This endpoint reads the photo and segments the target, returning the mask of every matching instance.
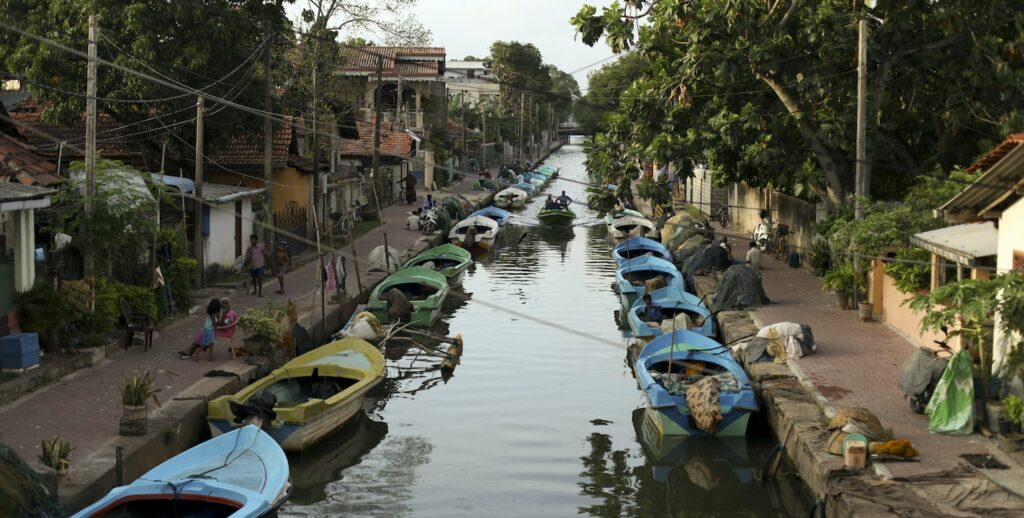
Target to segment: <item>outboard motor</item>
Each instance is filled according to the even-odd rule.
[[[900,389],[906,397],[913,412],[920,414],[923,413],[930,400],[938,382],[946,368],[952,351],[948,346],[945,339],[934,342],[941,347],[939,351],[924,347],[920,348],[911,355],[905,363],[901,371],[898,383]]]

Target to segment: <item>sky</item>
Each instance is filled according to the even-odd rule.
[[[432,45],[446,48],[448,59],[461,59],[469,55],[480,57],[488,56],[490,44],[496,40],[532,43],[539,48],[545,62],[555,65],[563,71],[572,72],[584,93],[587,86],[587,74],[601,67],[593,63],[612,57],[614,53],[602,42],[590,47],[575,39],[575,30],[568,22],[585,2],[599,7],[609,5],[612,0],[419,0],[412,12],[432,34]],[[288,11],[297,13],[306,2],[298,0]]]

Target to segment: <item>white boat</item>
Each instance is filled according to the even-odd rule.
[[[492,248],[500,227],[496,221],[485,216],[469,216],[458,222],[451,230],[448,237],[451,243],[471,251],[476,250],[486,251]]]
[[[524,207],[528,201],[529,195],[524,191],[515,187],[509,187],[495,194],[494,201],[494,206],[499,208],[508,209],[516,209]]]
[[[609,236],[615,244],[620,243],[632,237],[643,237],[654,240],[658,239],[659,233],[654,223],[641,215],[627,214],[611,221],[608,225]]]

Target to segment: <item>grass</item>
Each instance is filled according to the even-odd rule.
[[[363,221],[358,222],[352,233],[352,241],[353,241],[367,234],[382,225],[381,224],[380,220],[374,219],[375,220]],[[339,236],[334,236],[332,241],[329,236],[324,235],[323,238],[325,242],[330,242],[332,247],[337,247],[344,244],[348,244],[349,243]]]
[[[682,211],[689,215],[696,220],[700,220],[704,218],[704,214],[696,207],[691,205],[685,205]]]

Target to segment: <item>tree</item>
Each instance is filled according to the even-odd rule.
[[[618,111],[624,120],[611,132],[636,139],[636,150],[652,158],[703,161],[724,180],[787,188],[802,184],[835,207],[850,192],[854,174],[857,21],[865,17],[870,24],[868,120],[868,165],[885,172],[871,182],[872,193],[884,197],[901,194],[917,175],[968,163],[1021,121],[1022,90],[1021,13],[1010,1],[877,2],[874,8],[837,0],[817,2],[758,2],[662,0],[633,0],[601,10],[586,4],[571,21],[585,43],[592,45],[602,37],[617,53],[632,49],[650,60],[650,68],[624,91]]]
[[[605,130],[604,116],[617,108],[623,91],[638,77],[642,75],[648,67],[647,59],[638,52],[628,52],[588,75],[588,82],[587,93],[577,105],[575,116],[576,120],[587,132],[594,133]]]
[[[287,24],[280,1],[268,4],[263,0],[182,0],[171,2],[152,2],[140,0],[67,0],[59,2],[39,2],[31,0],[0,0],[0,19],[35,34],[44,35],[72,48],[86,49],[89,14],[96,14],[99,20],[98,55],[103,59],[247,105],[259,105],[262,68],[258,66],[264,45],[266,23],[283,28]],[[96,89],[99,109],[123,124],[133,124],[130,133],[149,132],[133,137],[155,154],[164,140],[189,162],[194,151],[175,139],[166,137],[169,132],[190,143],[195,131],[189,123],[195,116],[195,96],[100,65]],[[86,62],[60,50],[10,32],[0,34],[0,63],[4,70],[25,78],[34,96],[45,106],[44,118],[65,124],[80,117],[85,108]],[[208,125],[224,125],[206,135],[211,147],[232,137],[237,129],[253,126],[255,117],[208,102]],[[116,99],[137,102],[117,102],[104,99]]]

